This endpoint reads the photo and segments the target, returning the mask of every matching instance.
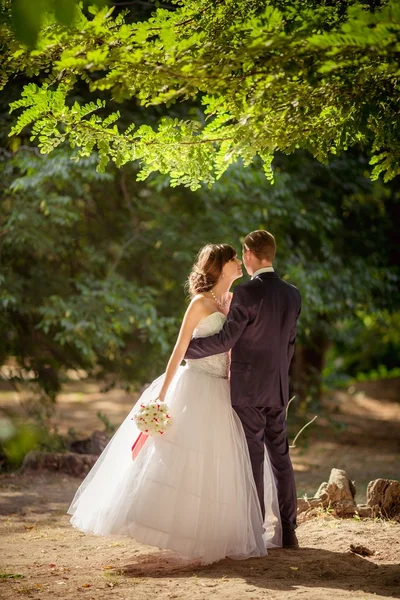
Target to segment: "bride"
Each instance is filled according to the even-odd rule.
[[[184,317],[176,344],[164,374],[150,385],[120,427],[76,493],[68,512],[73,526],[83,531],[101,535],[114,534],[134,537],[140,543],[175,551],[183,558],[208,564],[226,557],[237,559],[265,556],[268,547],[281,546],[281,528],[276,491],[270,464],[266,453],[264,473],[266,517],[263,521],[252,473],[246,440],[240,421],[230,404],[229,375],[229,354],[225,353],[197,360],[187,360],[185,366],[180,366],[192,336],[205,337],[218,332],[224,324],[232,295],[229,290],[233,281],[242,276],[241,262],[231,246],[224,244],[207,244],[200,252],[189,276],[188,287],[192,299]],[[168,403],[172,424],[163,435],[149,437],[133,460],[130,453],[131,445],[140,434],[132,418],[141,405],[157,398]]]

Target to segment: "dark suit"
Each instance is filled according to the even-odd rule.
[[[274,272],[266,272],[239,286],[235,290],[227,319],[221,331],[211,337],[192,339],[185,358],[196,359],[232,350],[231,357],[231,377],[230,381],[232,405],[241,420],[247,439],[254,477],[263,515],[265,511],[263,478],[264,444],[267,448],[276,482],[283,530],[293,530],[296,526],[297,501],[293,470],[290,458],[286,429],[286,409],[289,393],[288,371],[294,351],[297,319],[301,308],[301,297],[297,288],[285,282]]]

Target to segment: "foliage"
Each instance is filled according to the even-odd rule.
[[[230,228],[234,231],[236,221],[238,236],[258,227],[273,231],[278,243],[276,268],[287,280],[299,287],[304,299],[301,317],[301,338],[303,342],[310,341],[311,332],[322,328],[330,339],[334,338],[333,325],[342,319],[356,316],[357,314],[374,315],[377,310],[385,309],[389,315],[399,305],[398,280],[399,274],[396,235],[392,220],[398,209],[399,198],[396,183],[391,190],[380,182],[372,183],[366,174],[367,158],[357,151],[349,152],[333,159],[327,167],[319,164],[303,151],[290,157],[280,156],[276,159],[274,187],[264,182],[260,168],[234,169],[212,189],[216,209],[220,201],[231,216]],[[240,206],[246,197],[246,208]]]
[[[28,403],[20,397],[20,405],[23,410],[23,416],[0,417],[0,473],[14,470],[22,465],[25,455],[31,451],[59,453],[71,451],[71,443],[80,438],[78,431],[71,426],[66,434],[61,434],[54,422],[54,412],[48,404],[44,404],[40,399],[30,396]],[[103,431],[110,437],[115,433],[116,427],[103,412],[98,411],[97,416],[104,426]]]
[[[36,448],[38,443],[38,432],[33,428],[25,426],[20,427],[15,429],[14,433],[6,440],[0,443],[0,471],[4,471],[20,467],[23,461],[24,456],[30,451]]]
[[[344,385],[349,385],[350,381],[367,381],[400,377],[400,367],[399,363],[400,349],[400,312],[391,313],[387,310],[380,310],[375,312],[366,312],[360,311],[351,318],[344,319],[336,329],[332,338],[332,344],[327,357],[327,365],[324,372],[324,376],[327,384],[342,381]]]
[[[20,467],[26,454],[31,451],[57,452],[65,452],[69,450],[69,446],[71,439],[69,435],[61,435],[56,426],[46,419],[38,418],[33,418],[28,416],[22,423],[15,419],[12,425],[12,430],[7,437],[3,438],[0,435],[0,472],[10,471]]]
[[[109,419],[105,414],[100,411],[99,410],[96,414],[96,415],[103,424],[104,426],[104,432],[111,435],[115,433],[116,427],[116,426],[111,423]]]
[[[321,390],[321,371],[324,366],[326,350],[335,342],[337,355],[355,361],[364,353],[389,356],[390,350],[384,338],[378,351],[373,335],[356,338],[351,346],[341,343],[338,335],[344,320],[355,329],[362,313],[366,321],[359,326],[365,332],[368,320],[383,312],[388,316],[399,309],[398,283],[400,262],[395,227],[399,206],[398,182],[394,181],[390,186],[383,186],[381,182],[371,183],[367,173],[367,159],[358,151],[349,151],[344,155],[338,156],[326,167],[315,162],[305,153],[297,153],[291,157],[279,156],[275,162],[275,186],[262,187],[262,173],[252,168],[229,172],[229,177],[218,182],[213,190],[221,189],[220,199],[231,212],[233,219],[240,211],[239,207],[231,208],[232,198],[241,194],[245,197],[248,209],[241,214],[240,226],[244,232],[259,227],[273,231],[278,242],[276,265],[279,273],[299,287],[303,297],[298,343],[292,375],[293,391],[315,406],[319,401]],[[342,369],[333,367],[334,377],[329,380],[336,385]],[[396,360],[398,353],[392,352],[392,358]],[[239,183],[241,192],[235,191]]]
[[[44,416],[40,406],[40,402],[35,403],[35,410],[32,410],[34,403],[30,404],[29,408],[24,407],[24,419],[0,418],[0,472],[12,470],[21,466],[25,456],[30,451],[35,450],[57,452],[62,452],[67,450],[69,446],[69,440],[67,436],[60,435],[56,427]]]
[[[242,237],[249,231],[259,227],[272,230],[278,241],[277,272],[300,288],[304,299],[298,340],[304,346],[315,346],[320,355],[324,351],[318,340],[333,341],[344,318],[350,321],[380,311],[398,311],[398,248],[395,224],[398,219],[399,199],[397,179],[387,185],[369,180],[368,157],[357,148],[335,157],[327,167],[318,163],[306,152],[276,156],[274,163],[275,183],[273,187],[264,177],[259,158],[246,168],[239,163],[231,166],[210,191],[204,187],[193,193],[181,186],[171,189],[169,176],[153,174],[146,183],[138,182],[136,164],[117,168],[111,164],[103,175],[95,172],[96,154],[74,163],[76,152],[62,146],[44,158],[22,137],[12,137],[8,148],[0,149],[2,212],[0,224],[0,360],[13,356],[22,370],[15,375],[24,380],[28,372],[48,399],[54,398],[66,368],[82,369],[107,381],[107,387],[134,382],[141,384],[162,372],[184,309],[184,281],[197,251],[206,242],[232,242],[239,250]],[[124,102],[120,115],[124,123],[147,120],[150,113]],[[2,100],[7,104],[19,91],[22,79],[18,77],[5,88]],[[169,108],[177,118],[188,110],[186,105]],[[162,107],[152,107],[152,123],[162,114]],[[0,130],[0,135],[9,127],[11,115]],[[78,92],[88,94],[80,84]],[[84,95],[75,98],[82,105]]]
[[[388,370],[386,366],[381,364],[378,368],[373,370],[368,373],[357,373],[356,380],[360,382],[365,381],[380,381],[386,379],[391,379],[400,378],[400,367],[398,367]]]
[[[50,12],[54,12],[55,20],[61,24],[68,26],[72,24],[77,14],[78,0],[41,0],[38,2],[33,2],[29,0],[7,0],[2,3],[9,7],[9,20],[15,32],[18,39],[29,46],[35,46],[38,37],[39,31],[46,16]],[[101,7],[106,4],[106,0],[91,0],[91,4]]]
[[[312,0],[217,0],[182,0],[174,11],[159,7],[149,19],[131,23],[125,21],[123,12],[114,17],[112,9],[90,9],[90,16],[79,10],[70,28],[55,23],[54,15],[48,14],[35,50],[18,45],[11,29],[5,26],[1,29],[4,51],[1,79],[4,83],[18,72],[31,79],[24,88],[21,99],[12,103],[12,111],[21,111],[11,134],[17,135],[29,125],[42,152],[49,152],[67,140],[77,151],[77,156],[88,157],[96,148],[99,158],[98,170],[103,171],[110,159],[119,167],[138,160],[142,166],[138,176],[141,181],[155,171],[170,175],[170,185],[184,185],[196,190],[202,181],[210,185],[240,158],[245,166],[260,158],[268,178],[272,179],[271,161],[278,151],[289,153],[304,147],[322,162],[348,148],[361,143],[372,149],[373,180],[383,172],[387,181],[399,173],[399,147],[400,131],[398,82],[399,62],[400,3],[396,0],[381,2],[316,2]],[[119,112],[106,100],[110,97],[117,102],[133,99],[144,107],[164,106],[183,101],[193,108],[187,119],[163,115],[157,127],[133,122],[123,130]],[[92,96],[91,101],[73,101],[77,83],[86,85]]]
[[[64,368],[83,369],[113,383],[124,381],[143,383],[161,372],[176,336],[179,320],[185,308],[184,282],[197,250],[208,241],[233,243],[238,249],[245,233],[258,227],[271,229],[278,240],[277,269],[281,276],[299,287],[304,298],[298,342],[312,345],[315,332],[323,332],[324,338],[334,341],[339,324],[362,314],[373,315],[379,310],[393,313],[399,306],[397,258],[391,253],[396,246],[394,212],[396,194],[379,182],[372,183],[366,173],[367,159],[358,151],[337,157],[328,167],[318,164],[305,153],[276,157],[276,184],[271,187],[256,164],[248,168],[234,167],[210,191],[203,189],[193,194],[181,188],[171,189],[166,178],[153,178],[150,186],[135,181],[135,170],[126,168],[99,176],[94,169],[95,157],[76,163],[69,160],[69,153],[60,148],[47,158],[22,149],[2,164],[4,187],[1,233],[0,348],[1,361],[12,355],[51,398],[57,393]]]
[[[139,377],[143,364],[135,372],[136,356],[151,344],[156,352],[166,352],[170,319],[157,315],[154,305],[158,291],[152,286],[126,279],[117,269],[125,250],[140,235],[138,231],[131,230],[124,211],[118,212],[120,200],[115,195],[110,203],[105,191],[114,179],[109,175],[98,175],[93,168],[94,157],[76,165],[64,151],[57,151],[48,161],[30,150],[19,152],[1,163],[3,189],[0,248],[1,272],[0,305],[0,358],[2,362],[9,356],[14,356],[25,371],[32,371],[49,397],[54,397],[60,387],[59,368],[80,368],[112,371],[112,365],[117,362],[127,334],[131,336],[130,348],[123,360],[126,369]],[[99,200],[104,192],[103,205]]]

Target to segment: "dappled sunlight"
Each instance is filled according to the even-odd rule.
[[[61,593],[63,598],[74,600],[80,592],[86,591],[98,600],[106,600],[116,593],[118,597],[150,598],[155,597],[200,600],[211,594],[219,600],[239,600],[247,596],[257,598],[266,595],[283,600],[294,594],[312,600],[348,600],[353,594],[378,598],[400,597],[398,590],[399,525],[395,523],[372,520],[337,519],[327,512],[322,512],[298,527],[301,550],[272,550],[266,558],[242,561],[224,560],[208,566],[185,562],[173,554],[138,544],[132,538],[100,537],[81,533],[71,527],[66,510],[79,484],[79,479],[56,473],[40,472],[33,475],[4,474],[0,478],[0,545],[7,545],[7,572],[24,574],[24,589],[12,581],[5,584],[12,594],[37,592],[36,584],[40,582],[41,598],[51,600]],[[387,411],[383,420],[375,411],[375,401],[358,398],[356,415],[352,406],[353,396],[341,393],[332,395],[337,402],[325,400],[319,417],[291,452],[295,473],[298,496],[313,496],[321,483],[328,480],[332,467],[345,469],[349,477],[357,482],[357,501],[364,502],[367,482],[378,477],[395,477],[398,470],[398,423]],[[97,384],[90,392],[77,381],[64,390],[56,407],[55,423],[62,429],[73,426],[89,433],[102,426],[95,413],[100,410],[114,423],[125,417],[132,404],[131,396],[118,389],[102,394]],[[362,558],[349,552],[350,543],[362,544],[376,552],[372,557]],[[389,411],[392,405],[395,414],[397,407],[388,403],[385,410]]]
[[[328,480],[331,468],[336,467],[346,470],[350,478],[356,480],[358,492],[358,501],[364,501],[368,482],[379,477],[398,478],[400,404],[391,401],[379,400],[362,394],[359,389],[354,395],[343,391],[331,392],[324,399],[316,421],[300,437],[295,448],[291,449],[291,453],[299,495],[306,494],[312,497],[321,483]],[[118,427],[126,417],[136,400],[138,394],[129,394],[119,389],[113,389],[105,393],[101,392],[102,382],[87,381],[69,381],[64,385],[58,398],[52,423],[57,426],[60,433],[67,433],[70,428],[74,428],[82,437],[91,435],[94,429],[103,429],[103,425],[96,414],[100,412],[106,416],[112,424]],[[23,410],[15,400],[15,392],[0,391],[0,406],[13,407],[13,411],[23,415]],[[291,430],[290,441],[298,431]]]
[[[113,425],[118,426],[125,418],[137,400],[137,394],[128,394],[120,389],[113,389],[107,392],[101,392],[102,383],[90,381],[68,381],[62,388],[61,392],[57,397],[54,416],[51,418],[51,422],[57,425],[61,434],[67,433],[69,429],[73,428],[85,435],[90,435],[94,429],[101,429],[104,427],[97,416],[98,412],[104,413]],[[0,405],[6,412],[21,418],[26,416],[25,408],[20,396],[14,391],[0,389]]]
[[[55,417],[60,423],[60,431],[67,431],[71,427],[90,435],[94,429],[100,429],[103,427],[97,415],[98,412],[105,414],[112,424],[116,426],[120,425],[130,411],[136,400],[136,396],[128,395],[120,390],[112,390],[106,393],[100,393],[99,385],[93,392],[84,394],[77,392],[64,393],[64,391],[59,395],[57,404]]]
[[[297,462],[295,458],[292,457],[292,461],[293,467],[295,472],[306,472],[310,471],[311,467],[311,465],[307,465],[303,463],[299,462]]]
[[[331,468],[345,469],[349,478],[356,482],[357,494],[356,498],[359,503],[365,502],[367,485],[371,481],[378,478],[399,479],[399,443],[400,435],[399,418],[400,404],[390,401],[378,400],[359,393],[351,394],[341,391],[329,393],[324,399],[316,422],[311,425],[305,438],[300,437],[298,447],[291,450],[291,454],[299,496],[306,495],[312,498],[322,481],[328,481]]]
[[[360,391],[351,394],[339,391],[334,394],[333,401],[339,408],[342,415],[350,415],[366,417],[373,419],[385,421],[396,421],[400,422],[400,404],[393,401],[373,398]]]
[[[24,522],[30,524],[65,514],[66,504],[72,497],[76,488],[76,478],[51,474],[46,472],[42,474],[27,475],[5,474],[0,477],[0,515],[8,517],[7,525],[23,532],[24,528],[20,516],[25,515]]]

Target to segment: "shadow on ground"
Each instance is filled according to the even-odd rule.
[[[145,555],[136,558],[134,563],[125,564],[117,573],[128,578],[186,578],[195,576],[204,587],[214,587],[216,579],[224,580],[239,579],[259,590],[267,590],[292,591],[299,587],[309,588],[340,589],[353,592],[358,591],[396,598],[400,598],[400,564],[389,564],[377,565],[366,559],[349,552],[342,553],[313,548],[302,548],[295,550],[271,550],[265,559],[252,559],[245,561],[224,560],[210,566],[202,566],[191,563],[185,565],[164,553]]]

